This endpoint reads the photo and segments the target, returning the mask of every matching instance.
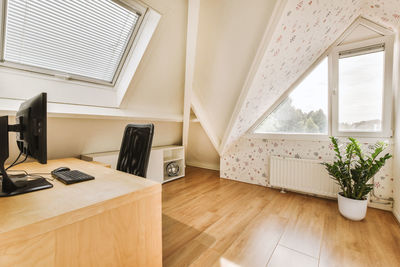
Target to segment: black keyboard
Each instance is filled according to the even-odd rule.
[[[53,177],[67,185],[70,184],[77,183],[81,182],[95,179],[93,176],[86,174],[77,170],[70,170],[72,171],[67,171],[53,172],[52,175]]]

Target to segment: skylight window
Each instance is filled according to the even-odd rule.
[[[7,0],[4,48],[2,55],[3,61],[12,67],[37,72],[61,76],[65,78],[110,84],[114,84],[132,43],[143,13],[144,9],[140,7],[136,10],[130,7],[123,6],[111,0],[83,1],[65,1]]]
[[[327,134],[328,130],[328,119],[327,115],[328,105],[328,60],[324,59],[290,94],[255,130],[256,133],[277,133],[300,134],[310,133],[319,134]]]

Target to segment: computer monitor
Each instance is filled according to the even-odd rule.
[[[39,162],[43,164],[47,163],[47,93],[43,93],[22,103],[16,115],[16,123],[22,127],[17,133],[17,143],[18,147],[22,153],[34,158]]]
[[[2,182],[0,197],[16,195],[53,187],[44,177],[33,180],[27,179],[13,179],[7,172],[5,168],[5,162],[9,156],[9,143],[8,132],[17,132],[17,145],[21,153],[34,159],[43,164],[47,164],[47,94],[43,93],[22,103],[16,115],[16,125],[8,125],[8,116],[0,117],[0,167]]]

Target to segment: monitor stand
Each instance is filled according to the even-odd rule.
[[[33,180],[13,181],[8,175],[5,169],[5,162],[9,156],[9,146],[8,131],[17,131],[18,127],[13,127],[8,125],[8,116],[4,116],[0,118],[0,172],[2,180],[0,193],[0,197],[4,197],[27,193],[35,191],[53,187],[54,186],[44,178],[40,178]]]

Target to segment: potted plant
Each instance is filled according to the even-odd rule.
[[[324,165],[332,179],[334,179],[340,187],[341,191],[338,194],[338,204],[340,213],[348,219],[358,221],[364,219],[366,214],[368,201],[368,195],[373,188],[374,185],[370,181],[374,176],[384,165],[386,161],[393,156],[389,154],[385,154],[383,157],[377,158],[388,145],[380,141],[376,143],[372,152],[367,155],[363,153],[357,140],[353,138],[349,138],[349,142],[343,151],[343,155],[342,157],[341,145],[338,144],[338,139],[334,137],[330,137],[336,156],[336,161],[329,163],[326,162],[322,163]]]

